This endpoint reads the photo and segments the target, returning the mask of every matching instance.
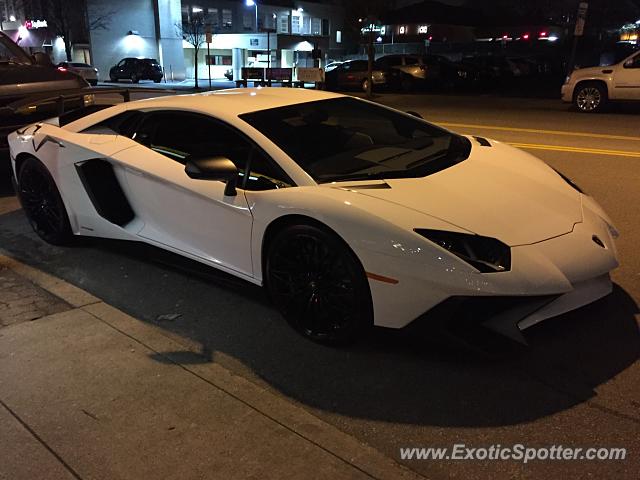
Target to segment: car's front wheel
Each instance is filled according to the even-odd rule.
[[[607,92],[605,87],[598,83],[589,82],[578,85],[574,94],[574,104],[579,111],[587,113],[594,113],[602,110],[605,106],[607,102]]]
[[[19,171],[18,178],[18,196],[27,217],[34,231],[46,242],[56,245],[66,245],[72,242],[73,236],[67,212],[57,187],[47,168],[36,158],[32,157],[25,160]]]
[[[265,279],[272,300],[288,322],[301,334],[315,341],[331,344],[348,344],[365,333],[373,323],[371,296],[365,272],[357,257],[342,240],[330,231],[311,225],[294,225],[285,228],[275,234],[266,252]]]

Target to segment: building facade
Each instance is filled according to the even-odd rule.
[[[185,67],[182,40],[179,35],[179,26],[181,22],[181,0],[87,0],[87,13],[89,24],[95,24],[96,20],[104,19],[101,25],[90,29],[91,47],[93,63],[100,71],[102,80],[108,79],[108,71],[124,57],[145,57],[157,59],[164,69],[166,79],[181,80],[185,78]]]
[[[263,2],[238,0],[185,0],[182,4],[182,19],[185,24],[195,18],[203,18],[212,35],[212,42],[202,46],[197,58],[198,78],[207,78],[211,69],[211,78],[221,78],[231,69],[235,78],[239,78],[241,67],[277,67],[290,68],[298,66],[313,66],[318,63],[311,53],[317,49],[320,53],[320,61],[325,62],[343,54],[342,34],[344,30],[344,12],[341,6],[330,2],[292,1],[267,0]],[[194,78],[196,63],[193,46],[184,42],[187,78]]]

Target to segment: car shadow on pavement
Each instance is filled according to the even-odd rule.
[[[564,411],[597,395],[596,388],[624,371],[640,358],[640,335],[635,317],[639,307],[623,289],[617,286],[611,295],[595,303],[533,327],[525,333],[530,346],[516,346],[495,336],[459,339],[428,325],[416,331],[392,331],[376,328],[369,337],[349,348],[329,348],[298,337],[274,309],[261,288],[161,250],[141,244],[96,240],[66,250],[45,244],[31,232],[20,210],[0,217],[0,244],[16,258],[64,279],[92,293],[129,314],[180,337],[197,346],[194,350],[150,355],[155,361],[193,364],[215,361],[316,411],[369,420],[420,425],[476,427],[511,425],[530,421]]]

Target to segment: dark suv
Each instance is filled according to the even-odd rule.
[[[109,75],[112,82],[116,82],[123,79],[129,80],[133,83],[137,83],[141,80],[152,80],[156,83],[160,83],[163,77],[163,72],[161,67],[156,59],[146,58],[124,58],[116,65],[110,69]]]

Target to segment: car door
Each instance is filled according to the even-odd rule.
[[[617,66],[614,72],[613,85],[614,87],[613,98],[617,99],[632,100],[640,100],[640,52],[634,56],[628,59]]]
[[[127,59],[124,59],[119,62],[118,63],[115,68],[115,76],[117,79],[121,79],[126,77],[125,71],[125,67]]]
[[[138,149],[127,151],[125,168],[130,200],[133,209],[145,224],[137,236],[155,243],[190,255],[220,268],[249,277],[253,275],[251,260],[251,238],[252,218],[243,189],[239,189],[236,196],[225,196],[225,183],[219,181],[191,179],[185,172],[185,164],[189,158],[207,158],[223,156],[232,160],[238,169],[242,178],[252,146],[244,136],[229,126],[208,116],[182,111],[160,111],[146,114],[132,136],[140,145]]]

